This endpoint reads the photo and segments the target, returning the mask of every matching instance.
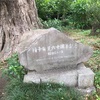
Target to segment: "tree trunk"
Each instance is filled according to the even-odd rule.
[[[16,47],[19,42],[20,36],[25,33],[25,32],[35,28],[36,30],[36,28],[40,28],[41,26],[38,19],[37,11],[35,3],[35,0],[0,0],[0,59],[4,59],[11,55],[14,52]]]

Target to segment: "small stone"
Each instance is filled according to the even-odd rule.
[[[93,71],[89,68],[82,68],[84,69],[79,69],[78,72],[78,87],[80,88],[84,88],[93,87],[94,79],[94,75]]]

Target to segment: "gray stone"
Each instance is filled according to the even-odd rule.
[[[17,51],[19,51],[19,57],[21,65],[25,66],[28,70],[34,70],[38,72],[39,72],[51,69],[65,67],[65,68],[69,68],[74,69],[79,63],[84,62],[88,60],[92,54],[92,50],[91,48],[80,43],[78,43],[68,37],[67,36],[67,35],[53,28],[49,28],[51,29],[40,29],[32,31],[29,32],[23,35],[21,39],[21,42],[18,47]]]
[[[94,74],[93,71],[88,68],[86,68],[83,64],[79,64],[78,67],[78,68],[72,70],[68,70],[64,68],[50,70],[42,72],[29,72],[26,76],[25,74],[24,81],[25,82],[32,82],[36,83],[45,82],[53,82],[63,84],[69,86],[75,86],[73,87],[77,86],[77,87],[82,89],[86,88],[93,87],[94,78]]]
[[[24,76],[24,82],[28,82],[26,83],[32,82],[36,83],[45,82],[50,82],[55,83],[64,84],[68,86],[77,86],[77,71],[73,70],[71,71],[65,70],[67,69],[61,70],[63,69],[58,69],[56,70],[46,71],[42,73],[33,72],[29,72],[28,74]]]
[[[85,88],[92,87],[94,82],[94,75],[93,71],[89,68],[82,68],[78,70],[78,87],[81,88]]]

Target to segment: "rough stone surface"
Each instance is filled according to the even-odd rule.
[[[44,73],[30,72],[26,75],[25,74],[24,81],[25,82],[32,82],[36,83],[45,82],[50,82],[64,84],[68,86],[77,86],[77,72],[73,70],[71,71],[67,71],[66,69],[62,70],[63,69],[59,69],[57,70],[52,70],[48,72],[49,71],[45,71]]]
[[[88,68],[86,68],[83,64],[79,64],[77,69],[70,70],[64,69],[66,68],[55,69],[47,71],[41,72],[29,72],[26,76],[25,74],[24,81],[25,82],[32,82],[36,83],[45,82],[53,82],[67,85],[68,86],[75,86],[73,87],[78,86],[76,87],[83,89],[81,88],[85,89],[83,88],[93,87],[94,78],[94,74],[92,70]]]
[[[92,87],[94,83],[94,75],[93,71],[89,68],[83,68],[82,70],[82,68],[78,70],[78,84],[79,88],[85,88]]]
[[[91,48],[80,43],[78,43],[68,37],[63,33],[53,28],[49,28],[51,29],[43,29],[35,30],[23,35],[21,40],[21,44],[19,44],[19,47],[17,51],[19,51],[19,55],[20,63],[24,66],[29,70],[34,70],[38,72],[39,72],[51,69],[65,67],[65,68],[69,68],[73,69],[73,68],[77,67],[77,64],[84,62],[88,60],[92,54],[92,50]]]

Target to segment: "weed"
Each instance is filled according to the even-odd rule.
[[[100,71],[99,71],[95,73],[95,82],[96,88],[100,89]]]
[[[10,58],[7,59],[7,63],[8,67],[4,69],[3,70],[3,76],[7,77],[9,79],[15,78],[20,79],[22,80],[24,75],[25,75],[26,71],[23,67],[24,66],[21,66],[18,59],[18,55],[17,54],[13,54]]]

